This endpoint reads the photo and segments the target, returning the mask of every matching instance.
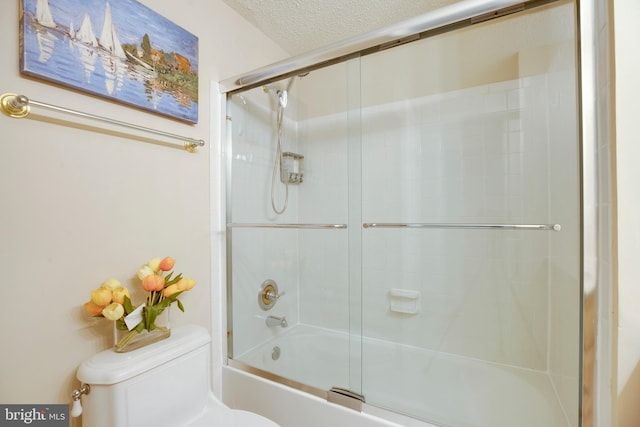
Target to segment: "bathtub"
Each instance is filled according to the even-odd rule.
[[[366,338],[362,341],[362,388],[366,401],[360,412],[327,402],[325,392],[334,386],[344,387],[349,375],[348,352],[350,344],[348,334],[304,325],[298,325],[233,359],[222,369],[223,399],[230,407],[253,411],[269,417],[284,427],[320,427],[333,426],[368,427],[433,427],[439,425],[459,427],[496,427],[500,426],[539,427],[571,427],[548,373],[505,365]]]

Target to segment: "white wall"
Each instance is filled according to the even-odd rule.
[[[173,324],[196,323],[211,328],[211,314],[220,312],[217,291],[212,305],[212,260],[221,256],[211,252],[210,168],[216,168],[219,150],[217,109],[221,99],[210,96],[211,83],[286,57],[286,53],[218,0],[188,0],[183,2],[142,0],[146,5],[199,37],[199,123],[192,126],[21,76],[18,65],[18,1],[0,2],[0,22],[4,31],[0,46],[4,58],[0,71],[0,92],[23,93],[33,99],[183,135],[204,139],[208,144],[196,154],[156,144],[41,120],[0,117],[0,241],[3,249],[0,264],[3,307],[0,312],[2,351],[0,374],[0,403],[67,403],[70,391],[79,385],[75,378],[76,367],[87,357],[112,345],[110,321],[93,319],[83,312],[82,304],[89,299],[89,292],[108,278],[115,277],[132,288],[137,286],[134,276],[137,268],[151,257],[170,255],[177,259],[176,269],[196,279],[197,287],[182,298],[187,311],[173,316]],[[52,114],[34,107],[34,115],[72,121],[72,117]],[[213,109],[215,120],[209,119]]]

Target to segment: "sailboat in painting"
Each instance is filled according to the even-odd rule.
[[[93,46],[98,46],[97,39],[96,39],[91,20],[88,14],[85,14],[83,20],[79,29],[76,34],[76,38],[86,45]]]
[[[91,77],[95,70],[96,53],[95,51],[98,45],[97,40],[94,33],[92,24],[89,15],[85,14],[80,27],[76,33],[76,40],[80,41],[79,48],[80,58],[79,58],[84,70],[85,81],[90,83]]]
[[[49,7],[48,0],[37,0],[36,9],[36,22],[45,27],[51,28],[55,28],[56,24],[53,18]]]
[[[115,56],[121,58],[127,58],[118,38],[112,20],[110,4],[107,1],[106,6],[103,28],[99,40],[99,45],[105,49],[106,51]]]
[[[39,53],[38,57],[38,61],[42,63],[47,63],[54,53],[55,44],[58,39],[55,33],[56,24],[53,18],[49,7],[48,0],[37,0],[36,7],[36,13],[33,21],[34,23],[34,29]]]

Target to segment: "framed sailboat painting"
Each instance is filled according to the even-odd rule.
[[[198,38],[135,0],[20,0],[20,69],[23,74],[48,81],[186,122],[198,123]]]

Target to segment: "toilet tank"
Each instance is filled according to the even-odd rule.
[[[83,427],[142,427],[146,426],[163,427],[174,427],[183,425],[203,412],[210,395],[210,337],[206,329],[196,325],[188,325],[172,329],[170,337],[166,339],[128,353],[117,353],[110,349],[95,355],[80,365],[77,374],[78,380],[91,386],[90,393],[83,397]]]

